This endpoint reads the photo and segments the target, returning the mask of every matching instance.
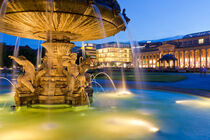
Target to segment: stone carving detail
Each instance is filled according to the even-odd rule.
[[[19,77],[17,79],[18,83],[17,86],[16,86],[19,91],[26,91],[22,89],[27,88],[27,92],[28,91],[32,93],[36,90],[33,87],[34,80],[35,76],[35,69],[34,65],[23,56],[16,57],[12,56],[8,56],[20,65],[22,66],[24,74],[19,75]]]
[[[26,57],[21,56],[17,58],[12,56],[10,58],[16,61],[19,65],[23,66],[25,74],[18,76],[18,82],[16,96],[15,95],[16,104],[20,106],[22,105],[37,104],[67,104],[76,106],[77,105],[89,105],[89,96],[87,95],[92,95],[90,75],[86,74],[87,70],[91,68],[90,65],[90,59],[86,59],[78,65],[75,63],[77,59],[77,53],[71,53],[70,50],[75,45],[71,43],[43,43],[42,45],[48,50],[42,61],[41,67],[35,72],[35,69],[32,63],[24,58]]]
[[[16,86],[16,91],[15,100],[17,105],[27,105],[28,103],[32,103],[32,101],[34,97],[34,93],[35,89],[33,85],[34,84],[35,76],[35,69],[34,65],[23,56],[16,57],[12,56],[8,56],[16,62],[21,66],[22,66],[23,70],[24,73],[19,75],[17,79],[18,84]]]

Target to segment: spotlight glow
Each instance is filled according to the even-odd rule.
[[[180,100],[175,102],[178,104],[179,104],[191,106],[195,106],[206,107],[210,108],[210,100],[206,99],[204,100]]]
[[[143,120],[130,118],[109,118],[107,122],[115,126],[119,126],[120,128],[124,128],[123,127],[128,129],[132,129],[132,127],[135,127],[135,130],[137,126],[138,127],[142,129],[140,130],[145,129],[150,132],[153,132],[154,133],[159,131],[159,129],[148,122]]]
[[[133,93],[129,91],[125,90],[119,90],[121,91],[111,92],[107,92],[102,95],[104,96],[114,98],[129,98],[133,96]]]
[[[44,123],[43,126],[44,130],[51,130],[56,128],[58,126],[54,123]]]
[[[116,93],[118,93],[118,95],[131,95],[132,93],[128,91],[121,91]]]
[[[38,137],[38,134],[34,133],[33,131],[29,131],[25,130],[26,131],[21,131],[15,130],[17,131],[11,131],[7,133],[2,134],[1,137],[2,140],[30,140],[28,139],[33,140],[38,139],[39,135]]]
[[[87,115],[85,113],[81,113],[80,116],[85,117]]]

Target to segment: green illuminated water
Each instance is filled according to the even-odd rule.
[[[24,107],[18,108],[14,111],[9,106],[14,103],[13,97],[9,95],[1,94],[0,99],[0,104],[1,108],[0,113],[0,136],[1,140],[113,140],[125,140],[129,139],[140,140],[186,140],[196,140],[204,138],[209,138],[210,134],[209,129],[210,115],[209,111],[210,107],[208,104],[201,105],[190,103],[192,104],[177,104],[176,101],[185,100],[197,100],[201,101],[206,100],[196,97],[172,93],[153,91],[130,90],[134,95],[118,95],[110,93],[100,94],[95,94],[94,103],[91,107],[84,106],[80,107],[69,108],[65,105],[61,105],[56,107],[35,105],[31,108]],[[5,93],[10,92],[10,90],[1,90]],[[198,133],[191,133],[196,131]]]

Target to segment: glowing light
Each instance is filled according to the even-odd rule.
[[[44,130],[51,130],[56,128],[58,126],[54,123],[44,123],[43,126]]]
[[[145,125],[145,122],[144,122],[140,120],[132,120],[131,119],[130,124],[137,125]]]
[[[177,104],[188,105],[192,106],[190,105],[192,105],[204,107],[210,107],[210,100],[206,99],[204,100],[184,100],[176,101]]]
[[[157,128],[151,128],[150,130],[153,132],[158,132],[160,130]]]
[[[154,127],[150,124],[147,122],[140,120],[132,120],[128,122],[131,124],[137,126],[143,126],[147,128],[149,129],[147,130],[151,130],[149,131],[155,132],[159,131],[159,129],[155,127]]]
[[[119,117],[120,118],[112,118],[108,120],[109,124],[110,122],[111,124],[116,126],[119,125],[119,127],[124,128],[131,129],[131,127],[135,127],[136,129],[136,127],[143,128],[149,131],[149,132],[153,132],[154,133],[159,131],[160,130],[156,127],[155,127],[151,124],[149,122],[138,119],[127,118],[123,118]]]
[[[27,130],[23,131],[11,131],[7,133],[2,134],[1,137],[2,140],[23,140],[36,139],[38,137],[37,134],[32,131],[28,131]]]
[[[87,115],[84,113],[79,114],[83,117]]]
[[[150,65],[152,62],[152,60],[150,60]]]
[[[132,93],[128,91],[121,91],[117,93],[120,95],[131,95]]]
[[[199,44],[203,44],[204,43],[204,39],[203,38],[198,40]]]

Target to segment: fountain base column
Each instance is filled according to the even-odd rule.
[[[89,61],[85,60],[85,61],[78,65],[74,62],[77,60],[77,54],[73,53],[70,51],[75,45],[72,43],[57,41],[55,42],[46,42],[41,45],[47,50],[47,51],[42,63],[39,69],[35,72],[34,81],[30,81],[34,89],[34,92],[23,85],[15,90],[17,90],[15,97],[16,104],[19,106],[33,104],[67,104],[75,106],[84,105],[89,105],[89,99],[88,92],[87,87],[90,87],[90,83],[89,78],[85,73],[87,70],[87,65],[90,65]],[[26,67],[28,65],[23,65]]]

